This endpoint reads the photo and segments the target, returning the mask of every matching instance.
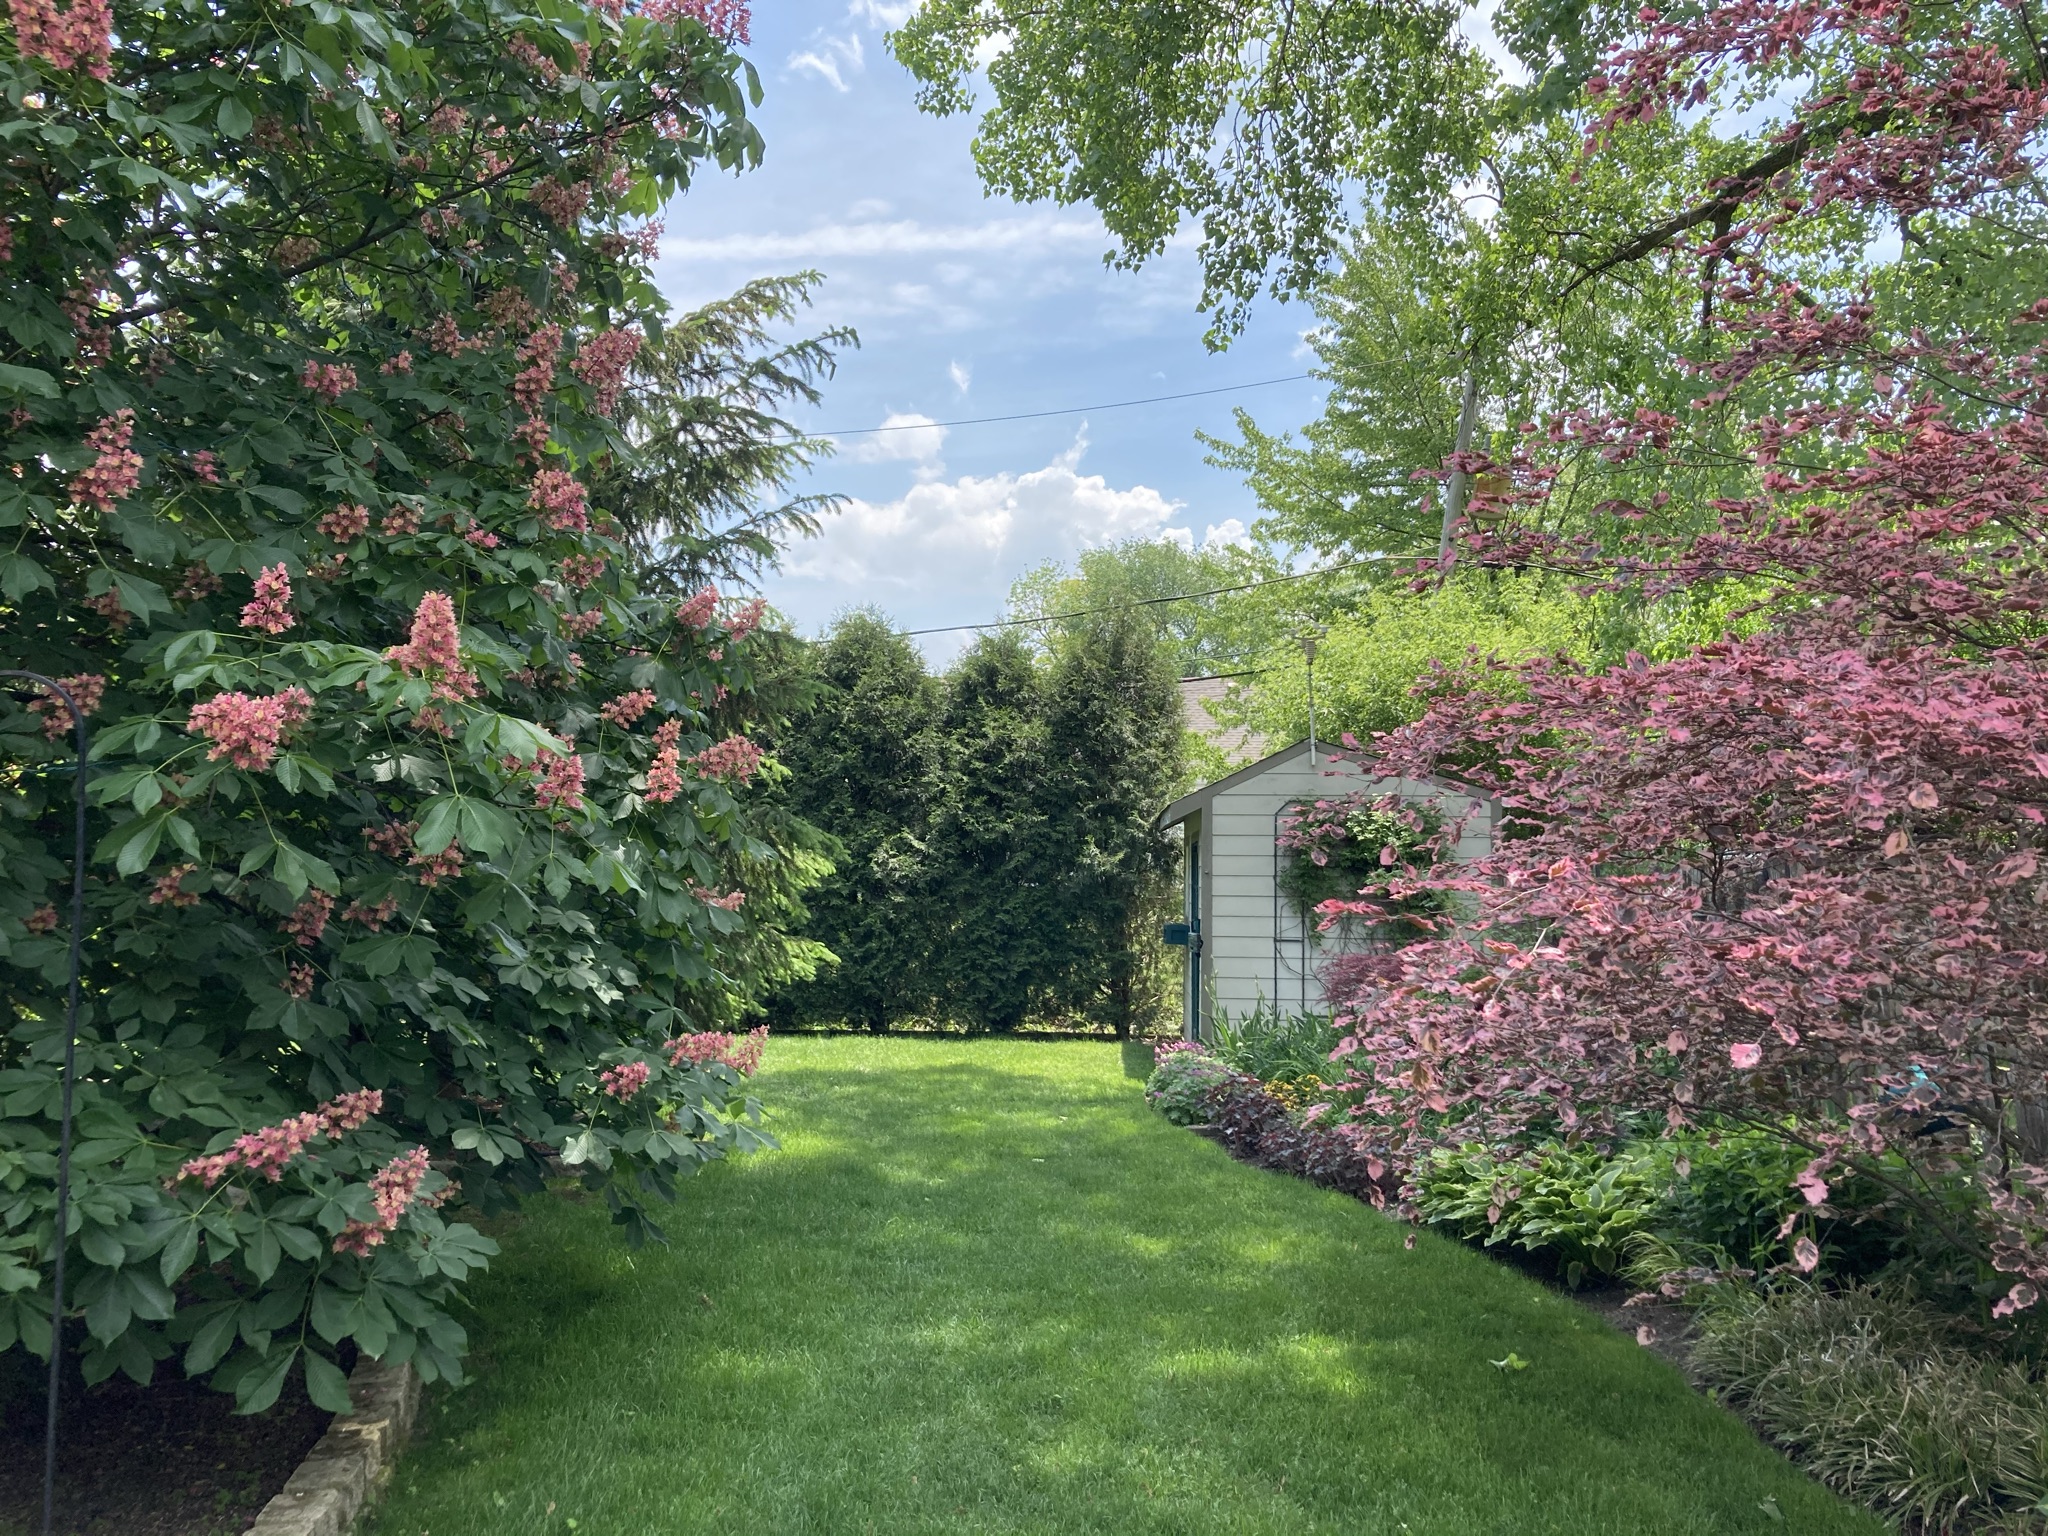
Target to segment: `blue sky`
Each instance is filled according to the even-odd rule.
[[[1266,302],[1228,352],[1208,353],[1192,246],[1177,246],[1138,274],[1104,268],[1108,239],[1092,211],[985,198],[970,158],[971,119],[932,119],[915,110],[911,79],[886,53],[881,38],[902,13],[868,0],[780,0],[757,9],[751,50],[767,91],[756,117],[768,142],[764,166],[737,178],[706,178],[670,208],[657,276],[670,300],[685,307],[727,293],[749,278],[815,267],[826,275],[812,316],[817,325],[852,324],[863,339],[802,425],[816,429],[863,427],[909,417],[937,421],[1084,405],[1303,374],[1312,361],[1299,341],[1308,310]],[[849,606],[873,602],[909,628],[997,618],[1012,578],[1042,561],[1131,536],[1229,537],[1257,514],[1238,477],[1205,464],[1195,430],[1229,431],[1233,404],[1247,404],[1266,428],[1297,427],[1317,414],[1323,388],[1308,379],[1240,393],[1037,421],[848,437],[808,485],[854,498],[819,538],[797,545],[764,584],[768,597],[807,634]],[[938,637],[926,649],[944,661],[962,641]]]

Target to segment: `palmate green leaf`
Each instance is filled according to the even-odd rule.
[[[315,1405],[330,1412],[344,1414],[354,1410],[347,1389],[347,1379],[337,1365],[310,1347],[303,1352],[305,1383],[308,1396]]]
[[[111,831],[95,849],[95,860],[103,862],[111,857],[119,874],[132,875],[147,867],[163,835],[166,813],[160,809],[138,816]]]
[[[241,1376],[235,1387],[236,1405],[234,1412],[239,1415],[255,1415],[266,1411],[277,1401],[291,1367],[301,1351],[295,1348],[276,1348],[268,1358],[258,1358]]]
[[[39,369],[12,364],[0,364],[0,389],[11,393],[55,397],[61,394],[57,382],[51,375]]]
[[[55,590],[55,583],[40,564],[26,555],[11,551],[0,552],[0,595],[10,600],[17,600],[40,589]]]
[[[200,1325],[187,1349],[183,1362],[187,1375],[196,1377],[212,1370],[233,1346],[237,1335],[238,1319],[236,1306],[230,1302]]]
[[[246,137],[254,126],[254,114],[235,96],[222,97],[217,113],[217,123],[222,134],[231,139],[240,139]]]
[[[332,1247],[345,1222],[371,1216],[366,1178],[396,1151],[420,1145],[506,1193],[532,1186],[525,1136],[557,1143],[589,1127],[589,1105],[533,1064],[623,1046],[659,1018],[723,1019],[767,980],[782,941],[773,925],[806,877],[750,828],[746,796],[725,796],[715,828],[693,802],[611,823],[625,777],[645,770],[647,729],[590,752],[590,809],[552,816],[501,760],[552,751],[622,691],[641,657],[676,654],[675,597],[641,590],[626,548],[599,531],[539,526],[530,508],[532,471],[509,438],[525,321],[492,316],[484,301],[518,291],[563,329],[565,359],[606,328],[649,325],[660,297],[619,243],[700,160],[743,159],[757,140],[728,114],[738,61],[696,25],[635,24],[626,47],[562,89],[482,57],[470,39],[503,25],[490,0],[400,19],[372,7],[198,13],[149,1],[124,23],[106,85],[53,83],[40,126],[0,109],[0,137],[51,158],[62,209],[33,181],[16,221],[2,393],[36,412],[0,503],[7,539],[0,584],[34,666],[107,677],[92,797],[92,922],[119,941],[87,947],[88,987],[103,1002],[81,1114],[77,1304],[92,1315],[89,1371],[147,1374],[166,1340],[250,1411],[276,1399],[324,1290],[360,1296],[343,1336],[438,1379],[459,1376],[464,1336],[446,1314],[493,1246],[422,1207],[368,1261]],[[439,130],[427,172],[390,183],[391,156],[427,143],[422,117],[443,96],[506,128],[508,150],[551,175],[596,134],[615,146],[629,186],[566,226],[538,212],[530,170],[463,195],[471,242],[435,244],[418,217],[457,141]],[[716,958],[707,933],[643,931],[627,886],[669,844],[725,850],[765,920]],[[219,1182],[159,1180],[182,1163],[364,1085],[386,1093],[374,1130],[305,1147],[277,1182],[238,1168]],[[0,857],[36,896],[63,873],[63,784],[34,717],[0,699],[0,735],[31,798]],[[753,647],[691,632],[663,677],[661,711],[710,736],[687,691],[725,688],[720,730],[758,730]],[[389,661],[427,592],[450,594],[481,691],[466,699]],[[633,456],[631,435],[590,415],[590,390],[564,366],[548,406],[562,465],[608,510],[588,455]],[[605,564],[588,603],[607,615],[572,678],[541,583],[573,556]],[[69,287],[119,251],[104,302],[136,309],[111,357],[88,359],[74,342]],[[118,479],[125,459],[94,445],[128,409],[143,480],[107,514],[79,506],[71,484],[99,455]],[[40,1008],[62,941],[29,934],[0,953],[7,985]],[[455,1148],[445,1114],[458,1060],[466,1092],[486,1083],[505,1120]],[[290,575],[289,626],[239,622],[258,572],[282,565]],[[33,1056],[5,1084],[9,1116],[41,1117],[56,1083]],[[676,141],[644,122],[655,80],[702,108]],[[225,57],[201,75],[143,67],[129,36],[166,56]],[[549,10],[562,35],[618,47],[582,6]],[[597,1138],[627,1203],[662,1195]],[[35,1267],[3,1248],[8,1296],[34,1294]],[[482,345],[449,350],[419,339],[445,317]],[[332,1360],[307,1359],[308,1391],[338,1403]],[[366,245],[338,252],[324,211],[339,207]],[[342,538],[329,514],[359,503],[371,526]],[[39,1340],[16,1308],[0,1347]],[[475,521],[503,540],[495,551],[460,537]],[[414,714],[431,701],[446,712],[449,735]]]
[[[177,1224],[159,1255],[159,1272],[166,1285],[174,1284],[190,1267],[197,1256],[199,1231],[197,1219],[189,1219]]]

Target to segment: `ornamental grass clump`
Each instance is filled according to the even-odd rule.
[[[1340,1079],[1347,1068],[1331,1062],[1331,1052],[1341,1038],[1326,1013],[1310,1012],[1283,1014],[1262,999],[1249,1014],[1234,1020],[1219,1008],[1215,1026],[1215,1054],[1228,1065],[1268,1084],[1284,1079],[1314,1078],[1325,1081]]]
[[[1817,1477],[1917,1531],[2048,1530],[2039,1508],[2048,1496],[2048,1392],[2020,1366],[1989,1360],[1958,1345],[1946,1316],[1882,1289],[1861,1287],[1836,1291],[1796,1284],[1774,1292],[1722,1286],[1699,1314],[1700,1332],[1692,1358],[1696,1369]]]

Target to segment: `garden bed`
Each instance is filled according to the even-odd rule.
[[[67,1385],[61,1424],[56,1530],[69,1536],[240,1536],[322,1436],[333,1416],[293,1390],[265,1414],[237,1418],[232,1396],[184,1378],[171,1362],[148,1389],[120,1376],[88,1389],[74,1379]],[[40,1529],[45,1403],[39,1363],[14,1356],[0,1385],[0,1536],[24,1536]]]

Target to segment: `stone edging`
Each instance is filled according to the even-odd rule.
[[[277,1495],[266,1504],[244,1536],[347,1536],[358,1516],[388,1480],[399,1451],[412,1430],[420,1395],[420,1380],[410,1365],[389,1366],[366,1357],[359,1362],[348,1381],[353,1412],[336,1418]]]

